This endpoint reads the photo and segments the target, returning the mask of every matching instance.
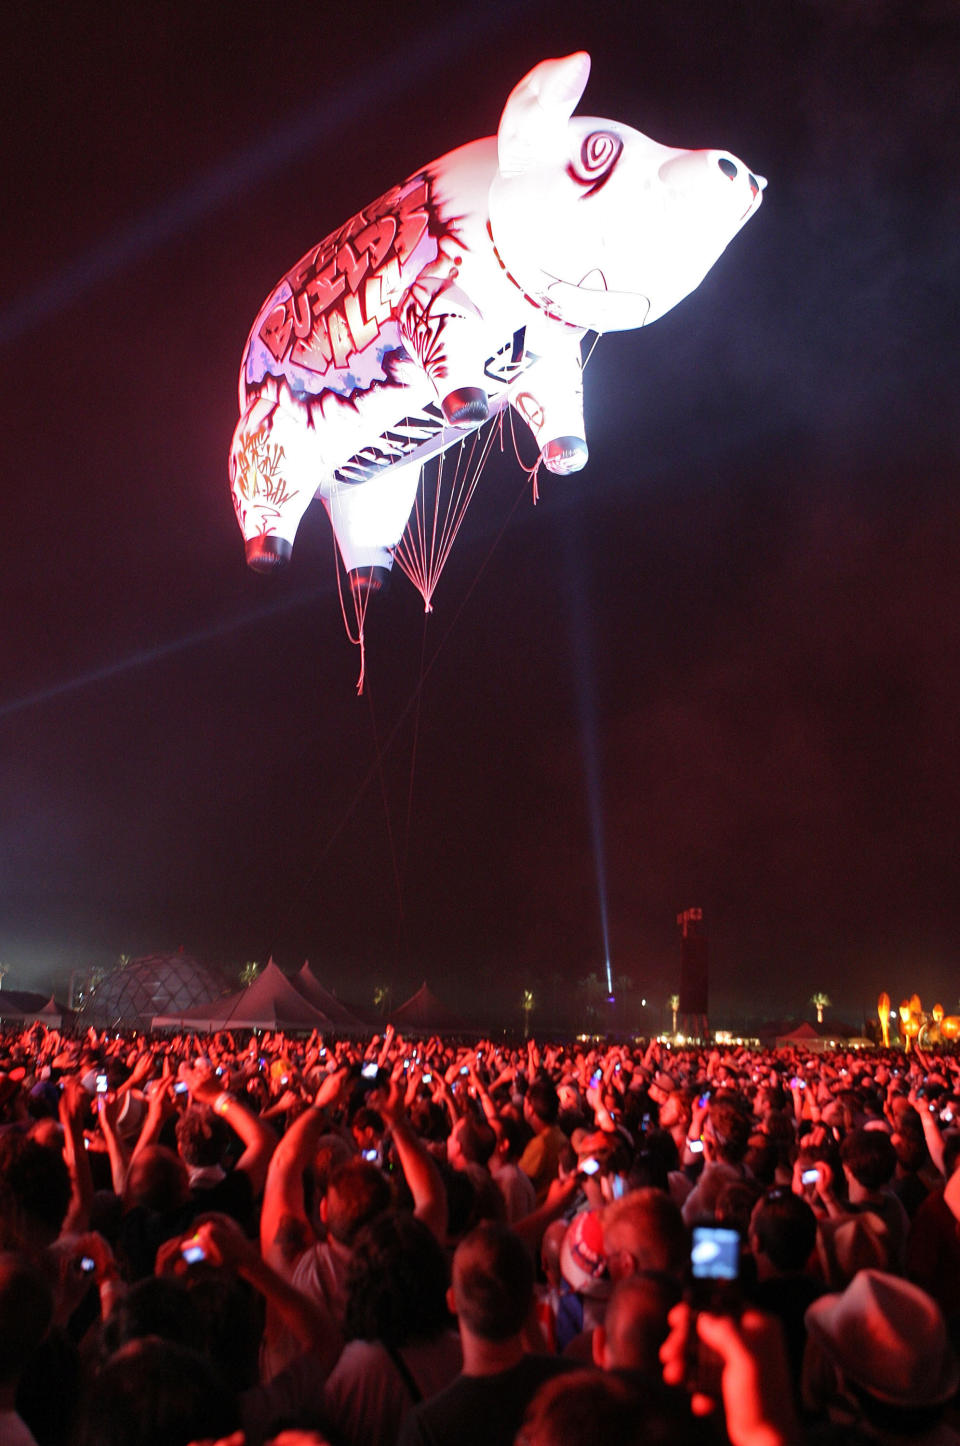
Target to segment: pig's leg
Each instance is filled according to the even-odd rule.
[[[510,392],[510,401],[520,417],[527,423],[537,442],[544,465],[553,473],[563,475],[582,470],[589,456],[584,433],[582,376],[579,338],[560,337],[550,338],[551,346],[514,384]]]
[[[386,575],[393,566],[393,549],[402,537],[415,499],[421,471],[419,463],[397,464],[380,470],[365,481],[357,483],[331,482],[323,491],[322,499],[330,520],[345,569],[350,576],[369,573],[373,570]]]
[[[269,572],[289,559],[300,521],[325,473],[315,434],[309,430],[301,418],[265,395],[252,402],[241,417],[234,434],[229,461],[230,482],[237,519],[244,537],[248,566],[259,572]]]

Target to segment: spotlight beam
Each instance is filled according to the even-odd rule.
[[[307,593],[301,593],[282,598],[265,607],[217,622],[183,637],[171,640],[149,649],[140,650],[29,694],[0,703],[0,721],[78,692],[87,688],[216,640],[277,614],[314,601],[318,594],[316,588]]]
[[[156,252],[267,178],[363,120],[370,110],[370,95],[376,95],[378,112],[395,110],[394,100],[410,93],[434,68],[475,50],[477,42],[506,26],[516,27],[520,11],[542,8],[543,0],[526,0],[526,4],[487,3],[453,9],[449,21],[425,34],[414,30],[409,43],[330,95],[329,75],[324,78],[325,98],[274,129],[257,142],[202,175],[157,206],[132,219],[0,311],[0,348],[14,343],[122,271]]]
[[[595,699],[595,678],[590,633],[587,625],[588,609],[582,565],[575,543],[565,531],[570,626],[585,789],[597,894],[608,997],[611,1002],[614,998],[607,901],[607,874],[603,817],[603,793],[600,767]]]

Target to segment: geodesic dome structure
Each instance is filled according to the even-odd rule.
[[[101,1027],[122,1026],[148,1030],[155,1015],[176,1013],[191,1006],[215,1001],[225,992],[225,982],[217,971],[179,950],[174,953],[145,956],[116,969],[98,984],[83,1007],[83,1021]]]

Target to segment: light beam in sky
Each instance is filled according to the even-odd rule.
[[[565,572],[569,605],[570,626],[585,788],[595,876],[606,981],[609,1001],[614,999],[607,901],[607,879],[603,811],[603,794],[599,757],[595,694],[595,678],[590,634],[588,626],[588,603],[581,559],[567,529],[567,566]]]
[[[490,3],[455,9],[446,25],[432,28],[426,35],[413,26],[409,43],[339,88],[324,74],[324,98],[196,179],[153,208],[136,217],[64,265],[59,270],[0,310],[0,347],[15,342],[119,272],[149,256],[274,173],[331,140],[348,127],[362,123],[370,108],[370,96],[377,96],[377,109],[395,112],[402,96],[411,94],[437,66],[476,46],[504,25],[523,26],[519,12],[539,9],[545,0],[528,0],[523,4]]]
[[[29,709],[64,697],[100,683],[217,639],[274,615],[314,601],[319,593],[316,588],[307,593],[302,592],[281,598],[268,606],[217,622],[181,638],[171,640],[148,649],[143,649],[20,697],[0,702],[0,721]]]

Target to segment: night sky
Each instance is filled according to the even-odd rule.
[[[712,945],[712,1015],[808,1014],[814,989],[830,993],[833,1018],[857,1020],[882,988],[957,1007],[960,957],[960,525],[957,382],[960,193],[956,175],[960,14],[954,0],[789,0],[508,3],[209,6],[174,0],[164,6],[24,5],[5,18],[0,91],[4,141],[0,600],[0,956],[12,985],[43,988],[92,963],[178,947],[225,968],[272,955],[288,971],[308,957],[323,981],[358,1002],[388,981],[398,1002],[425,978],[452,1006],[515,1014],[522,987],[573,997],[578,979],[603,967],[605,905],[612,967],[645,990],[653,1023],[678,983],[677,910],[702,905]],[[319,503],[304,518],[290,568],[267,580],[246,570],[226,480],[240,353],[261,301],[300,255],[373,198],[435,156],[495,129],[508,91],[537,60],[582,48],[594,58],[581,112],[620,119],[670,145],[727,148],[770,180],[763,205],[694,294],[649,329],[601,337],[584,376],[590,464],[572,479],[541,474],[538,506],[509,444],[487,466],[425,624],[421,599],[400,574],[367,618],[367,694],[355,695],[358,658],[342,628],[330,529]]]

